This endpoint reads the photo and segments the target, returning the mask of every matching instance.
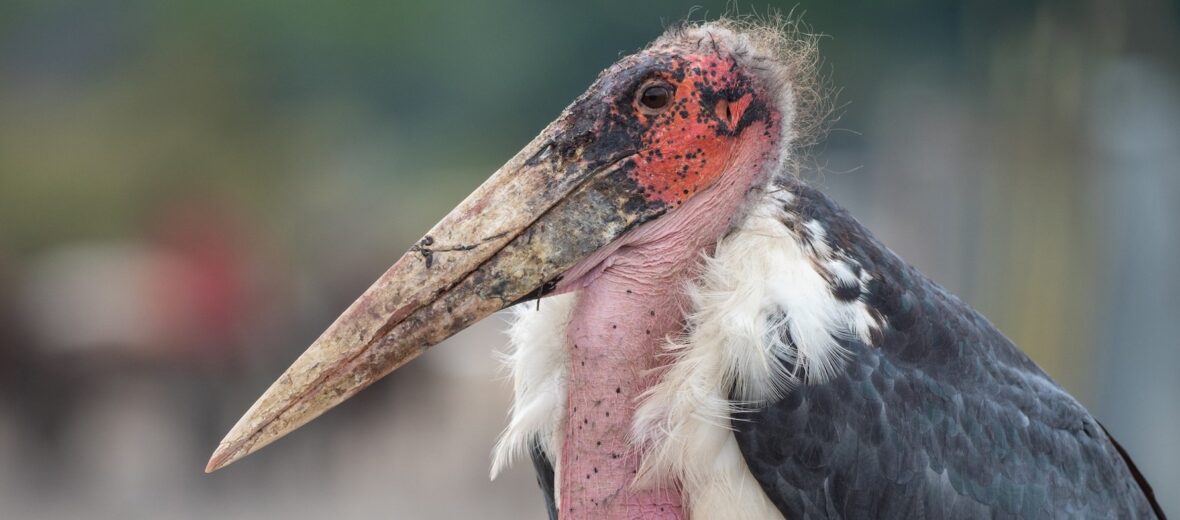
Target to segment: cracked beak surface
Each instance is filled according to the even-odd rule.
[[[209,473],[232,463],[300,427],[435,345],[479,320],[518,301],[540,297],[552,289],[566,270],[630,229],[665,212],[664,204],[647,200],[629,176],[635,151],[624,138],[603,143],[593,125],[602,118],[578,108],[576,103],[433,228],[367,290],[275,381],[222,440],[205,469]]]

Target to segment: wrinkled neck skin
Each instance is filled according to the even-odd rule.
[[[768,143],[754,144],[739,149],[726,173],[717,182],[664,217],[639,228],[574,267],[560,291],[581,290],[567,330],[568,370],[567,401],[559,469],[560,516],[564,519],[601,518],[685,519],[677,482],[664,482],[658,488],[639,489],[633,484],[643,453],[629,442],[632,419],[641,394],[657,381],[665,356],[659,356],[669,337],[682,333],[686,303],[683,288],[698,267],[702,252],[711,252],[718,241],[740,216],[747,200],[760,192],[778,161],[770,155]]]

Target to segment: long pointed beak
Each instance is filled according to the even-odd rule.
[[[664,213],[664,205],[646,200],[626,173],[635,166],[625,145],[605,153],[586,148],[585,132],[575,132],[568,113],[543,132],[450,213],[373,284],[273,383],[224,438],[209,461],[206,472],[213,472],[265,446],[327,411],[443,340],[483,318],[518,301],[545,295],[571,266],[635,226]],[[582,138],[563,138],[574,133]]]

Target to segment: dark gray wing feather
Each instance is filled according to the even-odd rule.
[[[1162,515],[1130,462],[1094,418],[977,312],[916,271],[875,240],[862,226],[820,193],[790,180],[785,183],[797,195],[788,210],[822,221],[830,241],[874,276],[857,297],[881,317],[885,327],[871,345],[852,340],[841,340],[851,356],[842,372],[824,384],[802,385],[778,401],[735,418],[735,435],[750,469],[771,500],[787,518],[1149,518]]]
[[[530,447],[530,454],[536,473],[538,484],[543,494],[549,519],[554,520],[558,519],[557,505],[555,501],[555,477],[553,465],[541,448],[539,443],[534,441]]]

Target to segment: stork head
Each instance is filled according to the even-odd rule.
[[[607,257],[645,227],[684,212],[695,200],[703,212],[717,205],[699,201],[740,198],[764,185],[785,159],[794,134],[795,91],[792,81],[809,61],[780,27],[724,21],[673,28],[646,48],[613,64],[544,131],[438,223],[351,305],[265,393],[225,437],[206,469],[214,471],[260,448],[304,424],[458,331],[491,314],[519,302],[573,289]],[[727,222],[732,213],[713,217]]]

